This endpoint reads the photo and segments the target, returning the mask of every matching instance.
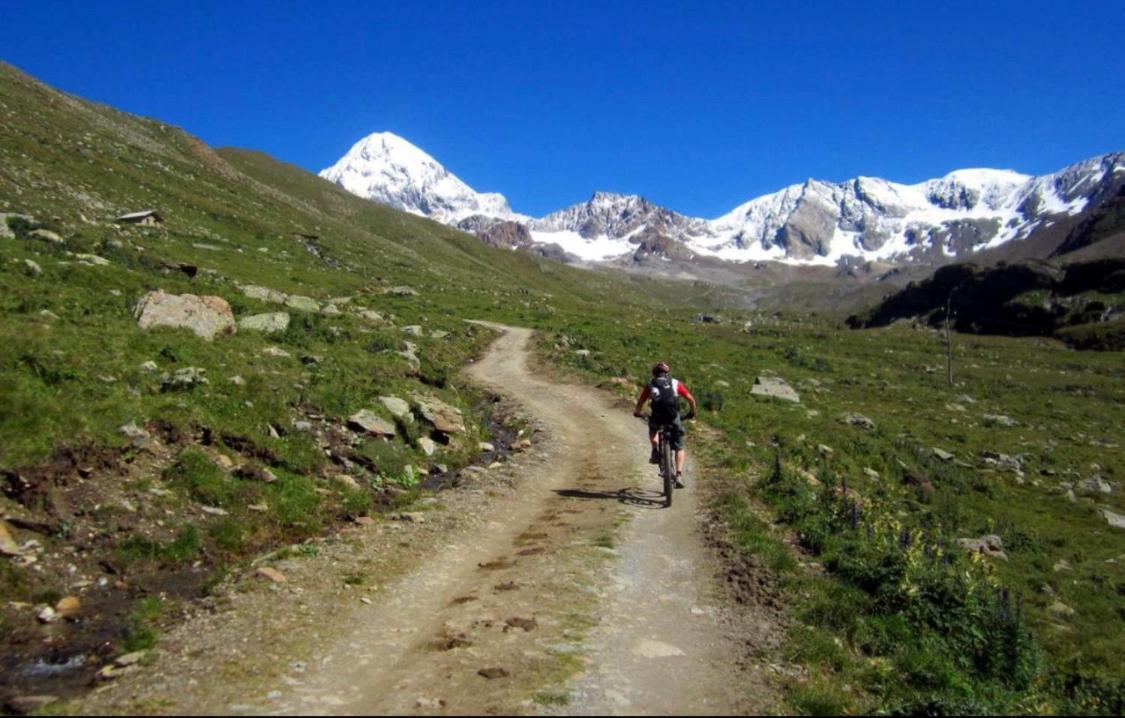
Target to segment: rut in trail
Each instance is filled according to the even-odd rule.
[[[530,368],[530,330],[507,328],[483,359],[466,370],[472,380],[513,398],[543,427],[539,452],[514,469],[513,490],[452,491],[439,497],[450,515],[471,510],[473,519],[430,538],[409,568],[358,604],[347,592],[325,590],[329,566],[292,579],[286,591],[317,611],[319,622],[294,622],[279,645],[250,645],[227,652],[231,656],[268,655],[242,672],[211,671],[189,691],[152,689],[162,670],[159,661],[148,680],[123,680],[102,699],[88,701],[87,710],[194,712],[296,714],[471,713],[573,713],[720,714],[760,712],[770,704],[754,687],[762,684],[753,673],[739,668],[739,644],[722,599],[713,589],[715,570],[697,532],[693,486],[678,493],[672,509],[663,509],[655,470],[648,464],[643,425],[619,399]],[[213,626],[251,625],[253,610],[295,611],[292,602],[249,600]],[[190,625],[168,640],[167,651],[207,637]],[[178,676],[191,675],[191,658],[184,658]],[[411,538],[405,533],[383,536],[400,539],[404,548]],[[373,550],[360,542],[354,551]]]

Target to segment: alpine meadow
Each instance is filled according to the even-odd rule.
[[[951,176],[962,184],[814,183],[741,207],[740,225],[687,217],[642,200],[607,194],[539,219],[513,213],[501,195],[477,195],[424,153],[426,172],[459,185],[442,198],[408,178],[373,198],[252,149],[212,148],[182,129],[67,94],[0,63],[0,699],[10,713],[348,712],[495,713],[646,712],[642,703],[612,703],[602,656],[613,655],[614,601],[634,543],[652,517],[679,516],[703,558],[690,569],[703,597],[685,608],[681,622],[714,621],[726,653],[693,665],[730,685],[730,703],[703,706],[716,713],[1125,714],[1125,251],[1125,153],[1083,159],[1053,175]],[[656,359],[667,361],[700,403],[689,428],[689,498],[658,510],[643,500],[658,485],[642,423],[629,416]],[[346,657],[355,630],[400,612],[413,622],[370,659],[402,702],[317,691],[335,670],[378,670]],[[530,370],[596,422],[568,429],[528,384],[488,383],[486,373],[520,350],[510,327],[530,330]],[[691,648],[659,633],[653,620],[633,656],[650,662],[691,660]],[[519,537],[497,562],[471,553],[508,529]],[[892,192],[931,223],[911,230],[887,200]],[[848,260],[838,241],[877,242],[881,245]],[[432,663],[434,683],[408,682],[414,667]],[[615,444],[587,462],[582,438]],[[655,585],[647,603],[677,605]],[[623,424],[635,443],[615,443]],[[432,616],[411,600],[433,599]],[[751,228],[774,243],[754,246]]]

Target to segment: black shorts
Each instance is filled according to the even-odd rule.
[[[681,417],[677,416],[672,422],[662,422],[655,420],[650,415],[649,422],[650,436],[660,430],[662,424],[666,423],[672,427],[672,441],[671,443],[673,450],[679,451],[685,449],[685,429]]]

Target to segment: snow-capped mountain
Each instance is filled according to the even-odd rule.
[[[525,219],[512,213],[504,196],[498,193],[478,193],[446,169],[429,155],[406,140],[389,132],[370,134],[358,142],[333,166],[320,172],[320,176],[357,195],[448,224],[455,224],[473,214],[508,219]]]
[[[739,262],[771,260],[799,264],[835,264],[847,257],[892,262],[945,261],[1026,237],[1109,197],[1125,183],[1125,153],[1106,154],[1071,166],[1053,174],[1035,177],[1007,170],[981,169],[956,170],[941,178],[910,185],[865,176],[838,183],[810,180],[749,201],[713,220],[688,217],[635,196],[596,191],[589,200],[536,219],[513,212],[502,194],[479,194],[421,150],[391,133],[378,133],[361,140],[338,163],[320,174],[354,193],[475,232],[490,243],[524,249],[540,245],[585,261],[704,256]]]

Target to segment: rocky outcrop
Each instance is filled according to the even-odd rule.
[[[134,315],[142,329],[162,326],[188,329],[201,338],[210,341],[217,336],[235,333],[235,320],[230,306],[225,299],[215,296],[199,296],[190,294],[176,295],[157,290],[147,294],[139,300],[134,309]]]
[[[1125,258],[1112,258],[1063,266],[1043,261],[1030,261],[986,267],[970,263],[955,264],[940,268],[927,280],[909,285],[866,313],[849,317],[847,321],[852,328],[879,327],[907,317],[938,327],[945,322],[947,302],[951,310],[951,325],[960,332],[1022,336],[1057,336],[1080,348],[1088,335],[1075,330],[1088,325],[1104,325],[1110,334],[1088,348],[1113,348],[1125,344]],[[1118,299],[1107,301],[1105,295],[1118,295]]]
[[[800,403],[799,395],[786,381],[778,377],[766,375],[763,375],[756,378],[751,390],[752,395],[775,398],[796,403]]]
[[[412,398],[419,414],[439,432],[446,434],[457,434],[464,433],[466,429],[461,411],[434,397],[415,394]]]

